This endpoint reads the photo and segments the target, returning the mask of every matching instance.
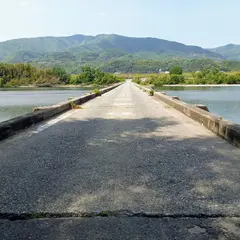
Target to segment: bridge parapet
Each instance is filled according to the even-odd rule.
[[[89,93],[87,95],[72,99],[69,101],[63,102],[56,105],[35,108],[32,113],[25,114],[25,115],[14,118],[0,123],[0,141],[11,136],[15,134],[19,131],[27,128],[36,124],[40,122],[51,118],[68,110],[72,109],[72,104],[74,104],[79,105],[84,103],[97,97],[99,95],[96,93]],[[121,85],[123,83],[119,83],[100,90],[100,93],[103,94]]]
[[[167,93],[155,92],[154,97],[162,101],[191,118],[192,119],[198,122],[219,136],[223,138],[234,145],[240,148],[240,125],[231,121],[226,120],[219,116],[212,113],[208,110],[207,106],[203,105],[192,105],[179,100],[179,98],[165,95]],[[138,84],[134,84],[138,87],[146,92],[150,92],[152,89],[147,88],[142,86]]]

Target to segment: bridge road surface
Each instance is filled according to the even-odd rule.
[[[0,239],[169,239],[240,239],[240,150],[229,144],[186,116],[143,92],[128,80],[127,82],[110,92],[83,105],[82,109],[70,111],[56,118],[33,127],[0,143]]]

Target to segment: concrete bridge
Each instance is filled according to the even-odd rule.
[[[28,129],[0,142],[0,239],[185,239],[240,239],[240,149],[230,144],[190,118],[137,88],[133,83],[127,82],[113,90],[82,105],[82,109],[72,110]]]

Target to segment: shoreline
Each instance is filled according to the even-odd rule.
[[[177,84],[167,85],[165,84],[161,86],[166,87],[231,87],[233,86],[240,87],[240,84]]]

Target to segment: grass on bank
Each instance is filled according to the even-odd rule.
[[[95,92],[96,96],[101,96],[102,94],[100,90],[98,89],[94,89],[93,92],[94,94]]]
[[[143,78],[148,78],[161,75],[167,75],[169,74],[160,73],[162,74],[156,73],[145,73],[147,74],[143,73],[144,74],[136,73],[122,73],[124,74],[119,74],[119,77],[126,79],[130,79]],[[194,72],[184,72],[182,75],[187,79],[192,79],[193,77]],[[234,71],[230,72],[223,72],[228,75],[230,76],[235,75],[236,75],[240,74],[240,71]]]
[[[71,101],[70,104],[71,104],[71,108],[74,109],[81,109],[83,108],[79,105],[78,105],[73,101]]]
[[[149,91],[149,96],[154,96],[154,91],[152,90]]]

